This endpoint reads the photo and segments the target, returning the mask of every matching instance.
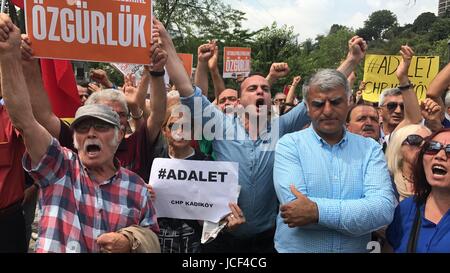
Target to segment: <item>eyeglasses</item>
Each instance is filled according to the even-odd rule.
[[[434,141],[430,141],[427,146],[425,150],[425,154],[430,155],[435,155],[439,153],[440,151],[440,150],[444,149],[447,157],[450,157],[450,144],[444,145],[438,142]]]
[[[415,146],[420,147],[422,144],[424,140],[424,138],[419,135],[418,135],[412,134],[414,135],[410,135],[403,141],[402,145],[403,145],[407,144],[411,146]]]
[[[402,112],[403,110],[404,112],[404,105],[403,103],[391,102],[390,102],[385,105],[388,110],[388,111],[392,112],[396,110],[399,105],[400,107]]]
[[[237,101],[237,97],[235,96],[227,96],[229,97],[224,97],[219,100],[219,104],[223,104],[224,103],[228,100],[228,101],[233,102]]]
[[[326,102],[326,101],[317,100],[313,100],[311,103],[312,106],[316,108],[321,108],[325,106]],[[335,99],[329,100],[328,100],[332,107],[333,106],[339,106],[343,101],[344,100],[340,97]]]
[[[106,132],[110,130],[112,128],[114,128],[114,126],[108,123],[97,120],[90,120],[88,121],[84,121],[74,127],[75,132],[84,134],[85,133],[89,132],[90,128],[93,127],[94,129],[95,130],[99,132]]]
[[[279,102],[283,103],[287,100],[285,99],[275,99],[274,102]]]

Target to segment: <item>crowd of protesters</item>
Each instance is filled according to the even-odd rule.
[[[133,75],[127,75],[123,86],[117,87],[102,69],[92,70],[91,77],[97,84],[79,82],[78,89],[81,105],[70,125],[53,114],[29,38],[14,25],[6,14],[0,14],[0,252],[27,252],[36,202],[41,210],[35,252],[180,253],[242,253],[367,252],[369,242],[377,241],[385,252],[450,252],[450,118],[450,63],[441,71],[429,86],[426,99],[419,102],[407,72],[415,51],[406,45],[399,48],[402,59],[396,73],[399,87],[383,90],[377,104],[363,100],[365,82],[360,82],[357,90],[352,90],[356,77],[355,70],[367,53],[367,43],[358,35],[349,40],[347,57],[338,68],[322,68],[303,85],[302,100],[295,95],[302,76],[294,76],[286,94],[270,88],[275,81],[291,73],[288,63],[273,63],[267,76],[255,72],[240,81],[238,90],[228,88],[218,70],[218,46],[215,40],[199,47],[197,68],[193,80],[186,72],[169,34],[160,22],[154,18],[152,33],[154,40],[146,58],[150,59],[136,85]],[[229,204],[230,213],[222,219],[228,224],[212,242],[201,244],[203,221],[159,217],[153,205],[159,194],[148,184],[154,158],[219,161],[238,162],[240,191],[238,202]],[[201,124],[194,123],[190,114],[173,115],[187,109],[192,113],[200,113]],[[214,100],[207,99],[209,73],[214,85]],[[216,126],[215,134],[208,134],[205,124],[213,121]],[[191,138],[195,128],[203,132],[200,139]],[[167,72],[170,79],[170,88],[163,80]],[[191,124],[188,129],[179,124]]]

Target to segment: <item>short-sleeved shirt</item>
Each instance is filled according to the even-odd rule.
[[[23,161],[23,166],[40,185],[42,190],[40,201],[42,214],[36,252],[95,252],[99,251],[96,240],[101,234],[118,231],[119,229],[133,225],[138,225],[151,228],[155,232],[159,231],[154,208],[151,202],[149,194],[144,182],[138,175],[126,169],[119,167],[114,176],[104,182],[95,182],[89,175],[88,171],[82,164],[77,154],[71,150],[61,146],[57,140],[53,139],[46,153],[37,165],[33,168],[29,155],[25,154]]]
[[[152,163],[155,157],[153,146],[156,144],[148,144],[147,124],[144,122],[134,133],[127,138],[123,139],[118,148],[115,155],[120,162],[121,166],[138,174],[144,181],[148,182]],[[58,139],[62,146],[74,150],[73,143],[73,132],[67,124],[61,121],[61,131]],[[158,136],[154,142],[158,141],[159,137]]]
[[[424,210],[425,206],[421,205],[419,209],[421,210],[421,223],[416,246],[416,252],[421,253],[450,253],[450,210],[445,214],[437,225],[424,217]],[[412,196],[411,198],[404,199],[397,207],[395,213],[393,222],[389,226],[386,232],[387,239],[389,243],[397,253],[403,253],[407,252],[407,248],[415,218],[417,210],[417,206]]]
[[[25,150],[23,142],[21,138],[14,128],[5,107],[0,104],[0,209],[6,208],[23,199],[24,195],[24,174],[21,162],[21,159]]]

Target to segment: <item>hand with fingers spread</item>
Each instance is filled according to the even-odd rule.
[[[138,90],[136,86],[136,80],[135,75],[129,74],[124,77],[124,84],[122,90],[126,98],[127,104],[130,106],[138,106],[137,96],[138,92]]]
[[[131,249],[130,242],[126,236],[122,234],[114,232],[110,232],[112,233],[106,233],[99,236],[96,241],[99,246],[101,254],[102,253],[130,253]]]
[[[407,45],[403,45],[405,46],[401,46],[401,48],[400,53],[402,57],[402,61],[400,63],[399,67],[397,68],[396,75],[399,81],[400,85],[405,85],[409,83],[408,72],[411,62],[412,59],[414,55],[414,50],[413,52],[412,48]]]
[[[227,224],[227,228],[229,231],[233,231],[234,230],[239,226],[243,224],[246,220],[242,211],[238,205],[234,203],[230,203],[229,206],[232,212],[226,217]]]
[[[294,185],[290,186],[291,191],[296,197],[297,199],[289,203],[280,206],[280,214],[286,224],[291,228],[317,223],[319,218],[317,204],[313,202],[296,189]]]

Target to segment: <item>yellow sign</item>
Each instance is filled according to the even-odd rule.
[[[385,55],[367,55],[366,57],[364,71],[364,80],[366,83],[366,89],[363,95],[363,99],[370,102],[379,102],[379,97],[384,89],[397,87],[399,84],[398,80],[395,74],[402,58],[401,56]],[[439,71],[439,56],[414,56],[411,62],[408,74],[409,79],[415,86],[414,90],[419,100],[424,100],[426,97],[426,93],[431,81],[435,78]]]

